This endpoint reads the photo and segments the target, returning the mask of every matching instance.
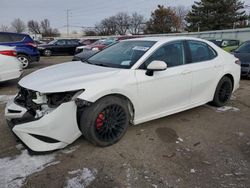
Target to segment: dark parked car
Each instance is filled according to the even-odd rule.
[[[99,51],[88,50],[84,50],[83,52],[77,54],[73,57],[72,61],[83,61],[89,58],[93,55],[99,52]]]
[[[15,46],[16,47],[17,57],[21,62],[23,66],[23,68],[27,68],[30,64],[30,63],[39,61],[40,57],[40,55],[37,49],[37,46],[33,40],[29,35],[25,34],[14,33],[6,32],[0,32],[0,45],[13,46]]]
[[[241,74],[243,77],[247,77],[250,78],[250,41],[245,41],[247,42],[244,42],[241,46],[237,48],[234,52],[235,57],[239,58],[239,59],[241,62]]]
[[[78,41],[80,40],[76,39],[57,39],[52,41],[47,44],[39,45],[38,48],[41,55],[49,56],[53,55],[68,54],[73,55],[75,52],[76,47],[83,45]]]

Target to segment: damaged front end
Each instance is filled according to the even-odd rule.
[[[64,147],[76,140],[81,134],[77,122],[77,107],[75,99],[83,92],[83,90],[57,93],[44,94],[21,87],[16,97],[10,101],[8,103],[5,110],[5,116],[8,123],[10,127],[17,137],[27,146],[32,150],[40,152],[45,151],[49,151],[59,149]]]

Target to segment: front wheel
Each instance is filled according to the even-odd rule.
[[[230,99],[232,94],[233,87],[231,79],[227,77],[223,77],[218,84],[216,89],[213,101],[212,100],[212,105],[213,105],[217,107],[221,107],[225,105]]]
[[[52,51],[48,49],[44,50],[44,56],[47,56],[48,57],[52,55]]]
[[[115,143],[120,140],[125,133],[129,125],[130,119],[130,115],[128,106],[127,101],[115,96],[109,96],[101,99],[83,111],[80,118],[80,128],[85,138],[94,144],[103,147],[111,145]]]
[[[25,55],[20,54],[18,55],[17,56],[18,60],[22,63],[22,68],[24,69],[29,67],[30,63],[30,59]]]

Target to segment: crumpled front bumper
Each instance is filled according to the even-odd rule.
[[[8,123],[10,127],[17,137],[27,146],[32,150],[38,152],[50,151],[63,148],[68,145],[75,141],[77,138],[81,136],[81,132],[78,127],[77,120],[77,107],[74,101],[64,103],[49,113],[38,119],[31,120],[26,121],[27,117],[27,109],[14,103],[14,98],[7,104],[5,111],[5,116]],[[21,120],[19,125],[16,120]]]

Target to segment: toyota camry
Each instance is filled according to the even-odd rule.
[[[231,94],[239,87],[240,73],[241,69],[239,60],[207,40],[185,37],[153,37],[151,38],[141,38],[126,40],[116,44],[98,53],[86,60],[64,63],[39,70],[23,78],[19,83],[19,93],[6,105],[5,116],[10,128],[21,141],[33,151],[48,151],[62,148],[70,144],[82,135],[89,141],[98,146],[109,146],[120,140],[130,125],[135,125],[189,109],[208,103],[219,107],[225,105],[230,99]]]

